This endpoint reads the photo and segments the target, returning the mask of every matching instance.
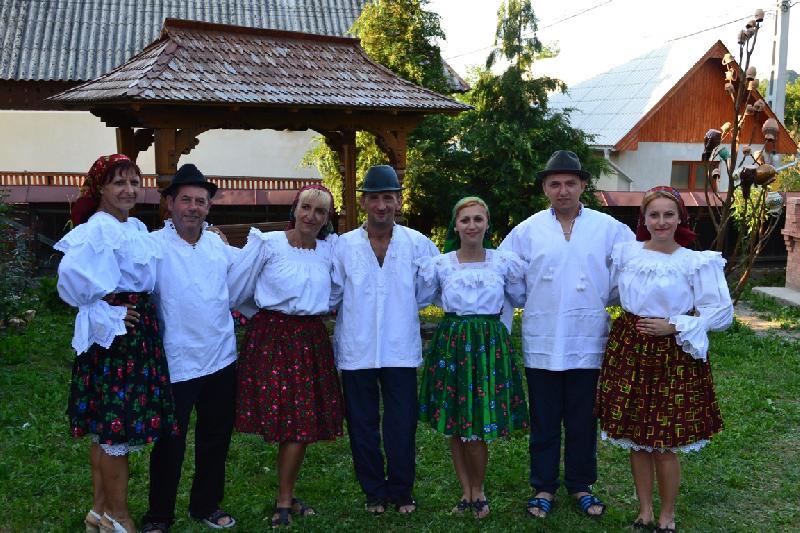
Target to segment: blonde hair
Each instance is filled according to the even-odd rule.
[[[484,200],[478,197],[474,196],[468,196],[470,197],[465,197],[458,201],[454,206],[452,215],[454,219],[457,218],[460,211],[468,207],[476,206],[477,205],[482,207],[485,211],[488,219],[489,217],[489,210],[488,206]]]
[[[330,206],[332,202],[332,198],[330,194],[323,190],[314,188],[309,188],[301,191],[298,197],[297,202],[298,207],[301,203],[306,202],[314,201],[319,199],[323,199],[326,203],[330,212]]]

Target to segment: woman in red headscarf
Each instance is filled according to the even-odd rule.
[[[264,233],[252,228],[241,255],[229,273],[229,287],[232,306],[251,318],[239,356],[236,425],[237,431],[261,435],[266,442],[279,442],[277,473],[279,487],[272,527],[287,526],[291,523],[290,515],[303,516],[314,514],[314,510],[294,496],[294,488],[308,443],[334,439],[342,435],[343,408],[341,392],[328,333],[321,317],[328,313],[331,288],[331,252],[335,236],[333,229],[334,208],[331,192],[321,186],[313,185],[302,188],[292,205],[288,230]]]
[[[73,368],[67,412],[73,437],[92,436],[90,457],[94,494],[92,508],[85,518],[87,532],[106,531],[132,532],[136,529],[127,507],[128,453],[177,430],[167,366],[154,307],[148,298],[154,287],[156,262],[161,253],[158,243],[152,239],[143,223],[128,214],[136,203],[141,187],[141,174],[138,167],[126,155],[116,154],[98,158],[89,171],[78,199],[72,206],[71,218],[76,227],[53,247],[65,254],[59,265],[57,287],[62,300],[78,308],[72,345],[77,353]]]
[[[708,331],[725,329],[732,322],[733,309],[723,270],[725,261],[718,252],[689,250],[696,236],[688,226],[688,214],[679,192],[672,187],[660,186],[646,192],[642,201],[636,241],[617,245],[612,254],[612,274],[617,282],[623,313],[614,323],[608,340],[599,380],[596,407],[604,440],[629,450],[631,467],[639,503],[639,513],[631,527],[667,533],[675,531],[675,508],[680,482],[680,466],[676,453],[696,451],[708,444],[712,436],[722,429],[723,423],[715,395],[708,355]],[[661,506],[656,524],[652,500],[654,479],[658,481]]]

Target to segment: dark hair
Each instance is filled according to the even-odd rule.
[[[136,163],[130,160],[120,160],[109,165],[102,176],[101,185],[104,185],[110,182],[117,173],[122,173],[129,170],[133,170],[139,177],[141,180],[142,176],[141,171]]]

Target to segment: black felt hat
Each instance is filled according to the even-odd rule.
[[[162,191],[162,196],[168,196],[173,195],[178,188],[186,185],[203,187],[209,191],[209,197],[213,197],[217,191],[218,187],[213,183],[209,182],[194,164],[184,164],[178,170],[169,186]]]
[[[544,170],[537,172],[537,180],[541,182],[546,177],[553,174],[573,174],[578,176],[583,180],[588,181],[591,175],[588,171],[583,170],[579,158],[574,152],[566,150],[558,150],[551,155],[546,165]]]
[[[399,182],[398,177],[394,168],[388,165],[375,165],[370,167],[365,176],[361,187],[357,190],[360,192],[368,192],[399,191],[403,189]]]

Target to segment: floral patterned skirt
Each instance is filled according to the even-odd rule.
[[[249,322],[237,366],[238,380],[236,418],[236,428],[239,432],[261,434],[266,442],[314,442],[320,440],[332,440],[342,435],[343,413],[343,401],[329,336],[322,319],[318,316],[288,315],[277,311],[261,310]]]
[[[100,444],[116,445],[126,443],[130,446],[138,446],[157,440],[160,436],[177,435],[179,430],[175,417],[168,367],[156,316],[156,309],[146,293],[119,293],[114,295],[110,305],[133,304],[140,315],[140,322],[125,335],[117,336],[107,350],[94,343],[86,353],[76,357],[73,366],[67,411],[72,435],[78,438],[87,434],[96,435]]]
[[[693,358],[681,349],[674,336],[651,336],[640,333],[634,328],[639,317],[626,312],[614,322],[608,341],[598,385],[596,410],[604,438],[619,446],[636,450],[683,451],[697,450],[707,443],[711,437],[722,429],[723,422],[715,394],[710,364]]]
[[[528,428],[528,413],[520,372],[513,359],[513,353],[508,332],[497,316],[491,315],[458,316],[448,312],[439,324],[424,361],[419,400],[419,419],[443,434],[458,436],[463,440],[492,440],[498,437],[509,437],[512,430]]]

